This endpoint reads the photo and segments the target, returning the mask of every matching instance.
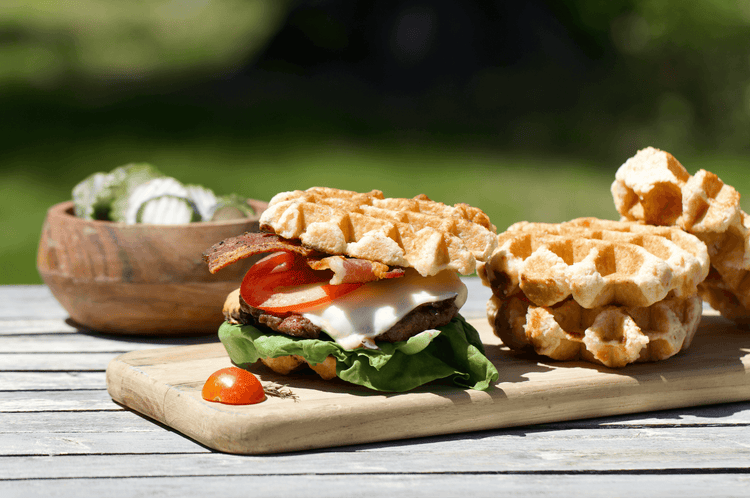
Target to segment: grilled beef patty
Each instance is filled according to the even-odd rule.
[[[425,330],[437,328],[448,324],[458,311],[454,297],[446,300],[432,303],[426,303],[417,307],[399,321],[389,330],[374,339],[378,341],[394,342],[403,341]],[[239,323],[264,326],[281,333],[296,337],[313,339],[317,339],[323,331],[301,315],[295,314],[279,317],[259,309],[249,306],[240,296],[240,312],[238,318]]]

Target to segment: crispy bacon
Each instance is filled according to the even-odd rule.
[[[308,265],[315,270],[324,270],[329,269],[333,271],[334,275],[329,284],[336,285],[347,283],[362,283],[387,278],[396,278],[404,275],[404,271],[401,267],[390,270],[388,266],[382,263],[361,259],[345,258],[341,256],[331,256],[318,260],[308,260]]]
[[[248,233],[226,239],[214,245],[203,253],[203,259],[207,262],[210,273],[214,273],[242,259],[259,254],[277,252],[291,252],[306,258],[308,266],[315,270],[331,270],[334,274],[330,281],[331,285],[354,283],[361,283],[388,278],[396,278],[404,275],[404,268],[391,269],[383,263],[360,259],[337,256],[328,256],[318,251],[302,246],[299,241],[286,239],[275,234],[265,233]]]
[[[275,234],[247,232],[241,235],[223,240],[214,245],[203,253],[203,259],[208,265],[209,272],[214,273],[242,259],[259,254],[274,252],[292,252],[305,257],[320,255],[317,251],[302,246],[299,242],[282,238]]]

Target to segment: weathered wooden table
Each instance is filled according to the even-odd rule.
[[[134,339],[78,331],[66,322],[67,315],[44,286],[5,286],[0,292],[0,497],[57,496],[314,496],[403,495],[416,496],[496,496],[500,494],[546,496],[572,495],[585,496],[750,496],[750,402],[736,403],[380,443],[265,456],[239,456],[215,452],[112,401],[106,390],[105,369],[112,358],[127,351],[215,341],[215,337],[182,340]],[[467,279],[471,300],[461,312],[468,318],[483,316],[487,292],[476,279]]]

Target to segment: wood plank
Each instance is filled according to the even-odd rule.
[[[112,353],[119,354],[130,351],[182,345],[217,343],[218,335],[201,336],[180,338],[165,338],[118,336],[93,333],[80,332],[76,333],[11,335],[2,338],[3,353]]]
[[[21,456],[81,455],[126,453],[143,454],[158,454],[196,452],[205,452],[209,450],[174,432],[160,429],[152,424],[151,430],[147,431],[147,437],[134,437],[135,432],[115,432],[111,433],[91,432],[69,432],[37,433],[32,437],[27,434],[6,434],[0,433],[0,457]]]
[[[12,371],[16,372],[25,371],[49,372],[60,371],[104,371],[107,365],[118,353],[114,352],[100,353],[82,353],[50,353],[28,354],[21,353],[15,354],[6,354],[0,353],[0,371]]]
[[[352,496],[403,496],[431,498],[438,496],[455,496],[455,492],[467,496],[516,496],[598,498],[604,495],[649,497],[658,496],[679,496],[683,498],[704,498],[708,496],[747,496],[748,473],[717,473],[713,475],[651,474],[627,474],[607,473],[594,475],[570,473],[528,474],[434,472],[390,474],[373,470],[363,475],[337,474],[333,471],[328,474],[241,476],[222,476],[164,477],[154,473],[146,477],[83,479],[19,480],[0,482],[0,495],[6,498],[26,498],[30,496],[48,495],[54,490],[54,496],[73,496],[81,498],[152,496],[181,498],[198,495],[225,496],[247,495],[286,498],[308,498],[312,495],[322,495],[332,498],[348,498]]]
[[[114,402],[104,388],[93,390],[35,391],[0,392],[0,413],[47,412],[42,415],[46,421],[57,417],[57,415],[52,416],[49,412],[56,412],[67,411],[71,412],[87,410],[106,410],[121,411],[122,407]]]
[[[338,381],[322,382],[315,375],[286,377],[269,374],[259,367],[256,373],[262,380],[288,384],[299,397],[298,404],[289,399],[272,398],[258,405],[237,407],[206,402],[200,398],[200,387],[211,372],[230,364],[221,344],[202,345],[133,352],[114,359],[107,369],[108,389],[115,400],[220,451],[244,453],[270,453],[522,425],[750,399],[748,337],[719,316],[705,316],[693,345],[689,351],[664,362],[632,365],[620,371],[578,362],[545,362],[509,351],[490,332],[486,321],[474,321],[487,346],[488,356],[499,368],[502,380],[488,393],[435,385],[400,394],[377,393]]]
[[[746,402],[726,403],[713,405],[692,407],[644,413],[639,413],[600,418],[553,423],[540,425],[539,427],[550,428],[563,427],[570,428],[629,426],[642,426],[646,427],[653,426],[691,426],[712,425],[716,426],[737,425],[745,426],[750,425],[750,403]]]
[[[45,334],[76,333],[77,329],[71,325],[64,319],[56,318],[49,319],[45,318],[32,317],[25,319],[16,319],[0,320],[0,336],[16,335]]]
[[[0,320],[23,320],[41,316],[45,319],[66,319],[69,315],[56,300],[46,285],[11,285],[0,287]]]
[[[5,402],[2,396],[0,400],[0,433],[11,433],[78,432],[126,432],[135,419],[139,427],[148,427],[151,431],[158,426],[136,412],[125,409],[108,397],[96,403],[77,403],[73,400],[67,404],[51,403],[45,398],[35,399],[31,398],[19,400],[14,404]],[[587,430],[596,431],[618,429],[638,430],[643,429],[672,429],[682,427],[694,429],[733,428],[747,428],[750,423],[750,410],[719,417],[704,416],[700,411],[697,415],[678,419],[668,417],[669,412],[656,412],[655,416],[650,417],[646,414],[638,414],[624,419],[608,417],[530,426],[526,429],[552,434],[556,431],[577,430]],[[76,394],[96,393],[96,391],[71,392],[43,393],[66,397]],[[699,432],[690,432],[700,438],[705,437]],[[60,409],[60,404],[68,409]]]
[[[122,412],[113,416],[121,423],[107,423],[99,433],[89,427],[41,429],[33,433],[0,433],[0,456],[20,459],[4,459],[0,479],[22,475],[28,477],[56,477],[144,476],[155,471],[162,475],[192,475],[198,468],[203,475],[252,475],[325,473],[332,469],[340,473],[358,473],[369,470],[391,473],[448,472],[512,472],[591,471],[681,469],[750,468],[750,438],[746,427],[617,428],[548,430],[530,427],[476,432],[464,434],[352,446],[344,449],[316,450],[276,455],[243,456],[216,453],[204,458],[180,457],[161,459],[164,454],[207,454],[206,448],[161,427],[141,421],[132,413]],[[92,466],[77,468],[74,460],[53,460],[43,466],[31,465],[28,456],[85,455]],[[25,418],[20,414],[10,414],[2,419]]]
[[[105,389],[106,383],[104,372],[77,372],[73,371],[59,372],[0,372],[0,392],[37,391],[64,390]]]
[[[56,412],[53,417],[47,412],[22,412],[0,413],[0,434],[13,434],[18,436],[52,434],[60,432],[79,433],[145,432],[152,432],[165,431],[162,427],[143,417],[134,412],[125,409],[110,400],[110,406],[101,411],[84,411],[78,410],[67,412]]]

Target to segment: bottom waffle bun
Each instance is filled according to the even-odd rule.
[[[584,308],[570,298],[553,306],[537,306],[527,300],[520,293],[504,298],[493,296],[487,304],[488,320],[496,335],[510,348],[520,350],[532,350],[539,354],[557,360],[574,360],[579,359],[611,367],[622,367],[630,363],[664,360],[688,348],[698,327],[702,312],[702,300],[696,295],[685,297],[670,297],[648,307],[603,306],[591,309]]]
[[[746,305],[747,295],[747,290],[743,293],[738,294],[737,289],[732,287],[731,282],[721,276],[716,268],[712,268],[708,276],[699,286],[699,293],[703,300],[707,302],[711,307],[720,312],[721,315],[733,321],[742,328],[746,329],[750,328],[750,311]],[[739,274],[748,275],[748,271],[738,272]],[[748,281],[745,281],[743,287],[748,287]]]
[[[284,375],[288,375],[294,371],[302,369],[307,366],[317,373],[322,379],[327,380],[333,379],[336,375],[336,361],[334,357],[328,356],[324,362],[317,364],[312,364],[308,362],[302,357],[298,355],[290,355],[273,358],[261,358],[260,361],[268,368],[277,373]]]

